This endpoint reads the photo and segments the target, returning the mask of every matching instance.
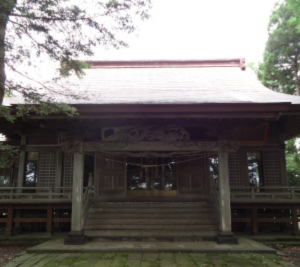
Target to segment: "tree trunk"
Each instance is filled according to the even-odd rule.
[[[7,22],[7,20],[5,20],[0,21],[0,106],[3,102],[5,87],[5,82],[6,78],[5,71],[5,65],[4,61],[5,57],[5,37]]]
[[[294,61],[295,67],[294,69],[295,73],[295,82],[297,91],[296,92],[299,97],[300,95],[300,85],[298,73],[299,71],[298,58],[296,54]]]

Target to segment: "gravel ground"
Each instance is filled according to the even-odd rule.
[[[20,253],[26,250],[32,246],[13,245],[13,246],[6,245],[8,246],[0,246],[0,267],[3,267],[10,262],[15,258],[18,257]],[[280,256],[283,260],[287,261],[295,265],[296,266],[300,266],[300,247],[286,247],[278,245],[276,246],[272,246],[272,247],[285,254],[287,255],[285,256]]]
[[[17,255],[31,247],[29,246],[22,246],[15,245],[11,246],[0,246],[0,267],[3,267],[15,258],[19,256]]]
[[[281,256],[283,259],[287,261],[296,265],[296,266],[300,266],[300,247],[291,247],[293,246],[286,247],[279,245],[280,246],[272,247],[283,253],[287,255],[285,256]]]

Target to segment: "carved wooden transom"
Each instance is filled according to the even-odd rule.
[[[142,141],[161,141],[165,142],[184,141],[189,141],[190,135],[183,127],[176,125],[161,126],[151,125],[136,125],[132,126],[128,125],[128,126],[104,128],[103,127],[102,138],[103,141],[119,141],[132,143],[136,143]]]

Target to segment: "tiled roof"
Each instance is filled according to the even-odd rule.
[[[285,103],[300,104],[300,97],[275,92],[263,86],[257,79],[252,70],[243,70],[238,66],[226,66],[217,65],[213,67],[206,65],[187,65],[173,64],[165,65],[137,66],[133,67],[127,66],[98,65],[93,68],[85,70],[86,75],[82,80],[76,81],[73,78],[72,82],[78,84],[72,89],[81,91],[90,98],[87,100],[80,100],[64,99],[68,104],[190,104],[213,103]],[[9,102],[14,103],[15,99],[10,97]]]

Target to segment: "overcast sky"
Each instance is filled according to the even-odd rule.
[[[135,34],[123,36],[125,40],[129,44],[130,48],[122,49],[117,51],[113,49],[110,50],[98,49],[93,59],[103,59],[107,60],[122,59],[191,59],[214,58],[246,57],[247,62],[253,61],[256,62],[262,60],[262,56],[267,38],[267,27],[270,15],[276,0],[154,0],[152,9],[150,12],[151,18],[145,22],[139,23],[139,27],[138,36]]]
[[[145,22],[138,21],[139,30],[132,34],[123,34],[121,39],[125,41],[129,44],[129,48],[125,48],[118,50],[112,48],[107,50],[101,47],[96,50],[94,56],[90,58],[83,57],[79,59],[102,60],[158,59],[191,59],[238,58],[242,57],[246,58],[246,62],[257,62],[262,61],[262,56],[268,36],[267,31],[267,27],[272,10],[277,0],[152,0],[154,6],[150,11],[151,18]],[[56,71],[58,67],[58,63],[50,62],[45,63],[44,58],[34,59],[34,65],[30,67],[25,64],[19,66],[18,69],[34,80],[42,82],[49,81]],[[7,71],[7,77],[15,80],[18,79],[24,80],[23,76],[16,76],[14,72]],[[30,81],[25,79],[26,82]]]

